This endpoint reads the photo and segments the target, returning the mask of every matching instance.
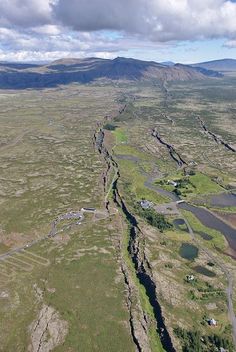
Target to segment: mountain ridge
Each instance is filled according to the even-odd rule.
[[[117,80],[129,80],[133,81],[137,80],[178,81],[183,81],[204,79],[207,77],[221,77],[219,73],[211,70],[201,69],[187,65],[177,64],[172,66],[168,66],[152,61],[146,61],[129,58],[118,57],[112,60],[111,59],[89,58],[69,58],[56,60],[47,64],[41,65],[5,63],[0,64],[0,89],[7,89],[42,88],[55,87],[62,84],[79,83],[89,83],[98,79]]]
[[[192,64],[190,65],[193,67],[201,67],[207,69],[214,70],[222,72],[227,71],[236,71],[236,59],[226,58],[222,59],[214,60],[209,61]]]

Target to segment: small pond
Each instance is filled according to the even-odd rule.
[[[193,270],[200,274],[204,275],[208,277],[214,277],[217,275],[212,271],[211,271],[204,267],[199,265],[200,266],[196,266],[192,269],[195,269]]]
[[[185,223],[184,219],[178,218],[180,219],[175,219],[173,222],[174,225],[177,226],[184,225]]]
[[[187,231],[188,233],[188,229],[184,220],[184,219],[179,218],[174,220],[173,219],[173,224],[175,228],[181,231]]]
[[[182,244],[179,250],[179,253],[182,258],[189,260],[195,260],[193,259],[197,258],[198,254],[199,251],[197,247],[189,243],[182,243]]]

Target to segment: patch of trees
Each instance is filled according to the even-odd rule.
[[[177,327],[173,329],[175,334],[182,342],[182,351],[185,352],[218,352],[222,347],[230,352],[234,351],[233,350],[233,346],[232,342],[228,339],[220,336],[216,334],[207,335],[203,335],[198,331],[192,331],[183,329],[179,327]]]
[[[184,177],[184,178],[176,180],[174,181],[178,184],[177,185],[174,190],[175,194],[179,196],[182,194],[181,189],[184,190],[185,193],[190,193],[192,192],[190,188],[189,190],[189,186],[196,188],[194,184],[191,182],[189,177]]]
[[[175,181],[179,184],[178,185],[177,187],[182,188],[186,188],[190,185],[194,188],[196,188],[194,184],[190,181],[190,178],[187,177],[183,178]]]
[[[182,194],[182,192],[187,193],[192,193],[192,188],[196,188],[196,187],[191,181],[191,176],[195,175],[195,171],[194,170],[190,170],[186,176],[185,174],[185,177],[173,180],[176,184],[173,191],[177,196],[181,196]],[[169,182],[165,180],[161,180],[157,183],[160,185],[164,185],[169,184]]]
[[[148,209],[139,209],[139,215],[144,218],[147,222],[149,224],[152,226],[157,228],[162,232],[173,227],[173,225],[167,221],[164,215],[162,214],[157,213],[154,209],[150,208]]]
[[[194,176],[196,173],[194,170],[190,170],[189,173],[190,176]]]
[[[107,123],[109,124],[106,124],[102,127],[106,130],[113,131],[118,127],[114,125]]]
[[[175,188],[173,192],[178,196],[181,196],[182,193],[181,192],[179,189],[180,188]]]

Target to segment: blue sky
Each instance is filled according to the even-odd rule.
[[[119,53],[120,56],[132,57],[136,57],[145,60],[152,60],[161,62],[164,61],[169,61],[185,63],[194,63],[219,59],[226,58],[232,58],[236,59],[236,47],[232,48],[229,48],[225,46],[226,39],[212,39],[208,40],[181,42],[161,48],[155,48],[147,50],[143,49],[130,49]]]
[[[95,57],[113,58],[117,56],[135,57],[140,59],[160,61],[170,60],[176,62],[190,63],[223,58],[236,58],[236,0],[117,0],[0,0],[0,60],[17,61],[47,61],[65,57]]]

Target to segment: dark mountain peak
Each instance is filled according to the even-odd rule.
[[[119,57],[119,56],[115,58],[111,61],[116,62],[122,62],[130,60],[131,60],[133,59],[123,57]]]

